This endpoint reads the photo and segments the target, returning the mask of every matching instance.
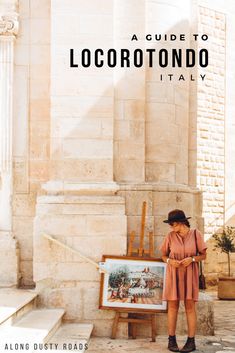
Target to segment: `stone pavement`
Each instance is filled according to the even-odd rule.
[[[214,299],[215,309],[215,336],[197,336],[197,349],[196,353],[235,353],[235,301],[221,301],[216,299],[216,294],[212,293]],[[135,340],[131,339],[118,339],[112,340],[109,338],[96,338],[98,337],[91,338],[88,351],[90,353],[148,353],[152,352],[159,353],[170,353],[166,348],[167,342],[167,336],[156,336],[156,342],[150,342],[150,338],[140,338]],[[178,343],[181,348],[182,347],[186,338],[185,336],[178,336]]]

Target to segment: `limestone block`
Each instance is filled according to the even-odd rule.
[[[160,102],[162,103],[154,102],[148,102],[148,103],[146,107],[146,121],[149,122],[156,122],[160,124],[158,125],[164,126],[165,122],[167,121],[171,123],[175,124],[175,105],[170,103],[166,103]]]
[[[68,237],[68,245],[73,247],[76,250],[83,252],[84,255],[89,257],[95,261],[101,261],[102,255],[106,254],[107,255],[125,255],[126,251],[127,243],[126,236],[115,237],[111,237],[107,234],[106,237],[89,237],[91,238],[83,237],[73,237],[72,239]]]
[[[188,101],[189,93],[187,89],[184,89],[180,87],[176,87],[175,90],[175,104],[186,108],[188,109]]]
[[[31,16],[30,25],[30,29],[33,34],[30,38],[31,44],[41,45],[50,44],[50,35],[49,37],[50,31],[50,23],[49,10],[48,13],[48,17],[40,18],[32,18]],[[40,4],[39,8],[43,9],[43,8]],[[40,28],[40,31],[37,29]]]
[[[13,169],[14,167],[14,180],[13,178],[14,189],[16,193],[28,192],[29,185],[28,182],[28,161],[22,158],[18,158],[14,160]]]
[[[45,260],[45,262],[41,262],[41,259],[35,258],[33,260],[33,278],[36,283],[38,283],[45,280],[52,279],[53,277],[54,269],[54,265],[51,261],[49,264],[48,259]]]
[[[85,117],[94,118],[102,116],[104,118],[111,118],[113,115],[113,98],[109,97],[68,97],[64,97],[51,97],[51,112],[53,117],[78,117],[83,118]]]
[[[70,261],[74,260],[71,256],[71,252],[56,244],[43,237],[44,231],[34,226],[34,244],[33,242],[34,250],[34,262],[37,263],[46,263],[46,262],[50,263],[65,262],[67,258],[69,258],[70,256]],[[66,239],[65,237],[56,235],[55,239],[65,244],[66,244]],[[39,273],[43,273],[44,269],[44,267],[39,267],[38,269]],[[80,260],[81,261],[76,255],[73,256],[76,256],[76,261]]]
[[[126,211],[128,215],[128,216],[133,215],[141,215],[142,213],[142,206],[144,201],[148,202],[147,203],[147,207],[146,209],[147,215],[151,215],[152,213],[152,192],[150,191],[146,191],[142,190],[138,191],[131,190],[129,191],[120,191],[118,194],[124,197],[125,197]]]
[[[48,97],[50,93],[50,82],[48,81],[46,81],[41,78],[35,78],[30,80],[30,94],[33,100],[34,99],[38,98],[40,99],[44,99]]]
[[[115,97],[117,97],[117,99],[134,100],[143,100],[145,93],[144,71],[142,69],[138,68],[139,69],[132,70],[132,72],[127,75],[124,76],[118,83],[115,88]]]
[[[139,240],[141,229],[141,223],[142,217],[140,216],[129,216],[127,217],[128,221],[128,226],[127,228],[128,232],[128,236],[130,236],[131,231],[135,231],[136,236]],[[148,242],[148,237],[149,231],[153,231],[154,229],[154,217],[152,216],[148,216],[146,217],[145,230],[145,241]]]
[[[77,30],[79,35],[82,34],[93,34],[102,36],[104,38],[108,37],[106,38],[112,37],[113,33],[113,17],[110,15],[100,15],[102,14],[96,15],[86,15],[84,14],[80,19],[80,20],[77,24]],[[76,18],[75,16],[75,20],[76,22]]]
[[[169,163],[148,162],[147,162],[146,165],[146,177],[147,181],[152,182],[163,182],[174,183],[175,181],[175,164]]]
[[[144,121],[145,113],[145,106],[143,98],[141,99],[132,99],[124,100],[124,116],[126,120],[130,120],[134,119],[136,120],[140,120]]]
[[[50,142],[49,138],[42,137],[37,135],[33,135],[31,139],[30,150],[30,157],[33,159],[46,159],[49,157],[50,153]]]
[[[168,212],[171,210],[176,208],[184,210],[187,214],[193,215],[193,195],[189,193],[175,192],[177,193],[168,192],[164,192],[158,193],[153,192],[153,213],[157,215],[163,215],[167,216]]]
[[[28,65],[29,63],[28,61],[20,66],[16,65],[14,73],[14,86],[13,95],[14,119],[13,140],[14,138],[13,151],[13,155],[19,157],[26,159],[28,151],[28,115],[29,93],[29,75],[28,68],[22,65]],[[28,48],[25,48],[27,52]],[[23,56],[21,59],[24,60]]]
[[[144,144],[145,138],[145,122],[133,121],[131,121],[130,124],[130,138],[136,141],[137,142]]]
[[[29,63],[29,45],[27,44],[18,44],[16,45],[15,56],[15,64],[18,65],[28,65]]]
[[[165,121],[162,119],[156,120],[149,122],[147,122],[146,127],[146,134],[148,142],[149,145],[160,144],[158,143],[167,144],[171,144],[173,140],[176,144],[182,144],[182,139],[180,139],[180,133],[178,125],[171,123],[168,124],[168,128],[166,129]]]
[[[49,178],[49,170],[50,162],[46,160],[31,160],[30,169],[30,174],[31,180],[35,179],[39,181],[44,182],[48,180]]]
[[[73,281],[94,282],[94,281],[98,282],[100,278],[100,275],[97,269],[89,263],[83,262],[76,263],[76,262],[68,262],[64,263],[57,263],[55,267],[55,271],[53,275],[55,280],[62,281]]]
[[[175,179],[177,184],[183,184],[187,185],[188,183],[188,171],[187,160],[185,162],[185,164],[180,162],[176,164],[175,169]],[[186,160],[188,156],[188,152],[187,154],[184,154],[185,158]]]
[[[112,214],[121,215],[125,214],[125,212],[124,205],[120,203],[121,204],[114,204],[110,203],[104,204],[103,205],[98,203],[96,204],[84,204],[79,204],[37,204],[37,213],[38,215],[47,213],[48,214],[58,214],[81,215],[89,215],[87,214],[102,215],[106,214],[108,215]]]
[[[149,82],[147,85],[147,101],[153,103],[153,102],[160,103],[174,103],[174,91],[172,87],[172,85],[165,84],[161,82]],[[155,105],[151,104],[152,107]],[[157,105],[160,106],[160,104]]]
[[[164,219],[167,219],[167,212],[165,215],[159,216],[154,215],[154,233],[157,237],[160,236],[164,236],[168,233],[170,229],[168,225],[162,221],[166,220]]]
[[[19,244],[19,250],[21,258],[21,261],[31,261],[32,263],[33,255],[33,249],[32,238],[32,234],[31,237],[25,237],[19,238],[17,237]],[[32,270],[31,271],[32,273]]]
[[[13,200],[13,215],[18,216],[34,216],[35,212],[35,206],[36,198],[35,194],[23,195],[25,194],[15,194]]]
[[[0,286],[6,287],[9,286],[16,286],[18,285],[19,277],[19,254],[18,245],[16,241],[12,236],[11,234],[3,232],[1,232],[0,237]]]
[[[162,236],[155,236],[154,240],[155,250],[155,256],[159,258],[161,258],[162,257],[161,246],[163,244],[165,237],[167,233]]]
[[[20,265],[20,274],[21,278],[20,279],[20,285],[23,286],[31,286],[34,284],[33,279],[33,264],[32,259],[30,260],[22,260],[21,258]]]
[[[167,329],[167,315],[164,313],[156,313],[157,325],[157,335],[166,335]],[[151,325],[143,325],[139,324],[141,325],[137,325],[137,337],[151,337]],[[178,320],[179,322],[179,317]]]
[[[47,65],[43,64],[35,64],[30,66],[30,77],[33,79],[37,80],[42,79],[40,80],[48,81],[48,77],[50,76],[50,71],[51,73],[49,62]]]
[[[13,219],[13,230],[14,234],[17,234],[17,238],[20,237],[24,237],[29,238],[27,237],[32,237],[33,229],[33,217],[23,216],[14,216]]]
[[[63,169],[62,179],[73,180],[83,182],[103,182],[112,180],[113,172],[112,173],[113,163],[112,159],[105,159],[99,158],[97,161],[95,158],[95,151],[92,159],[85,159],[81,160],[73,159],[64,160],[61,166],[61,163],[55,163],[52,171],[51,171],[55,178],[61,175],[61,167]]]
[[[64,154],[65,157],[69,158],[90,159],[88,158],[101,159],[107,158],[111,159],[112,157],[112,149],[113,141],[109,140],[99,140],[85,139],[81,140],[73,139],[66,138],[63,142]]]
[[[111,76],[107,74],[101,75],[86,75],[81,74],[80,70],[76,71],[72,70],[68,72],[65,72],[60,78],[59,83],[55,72],[52,78],[51,88],[55,96],[74,96],[78,95],[85,96],[103,96],[112,97],[114,92],[113,84]]]
[[[30,35],[30,19],[25,17],[26,18],[22,18],[19,28],[18,34],[17,36],[18,40],[18,44],[29,44],[30,40],[29,33]]]
[[[144,161],[142,160],[121,159],[120,159],[117,159],[115,165],[115,180],[128,182],[128,181],[133,182],[142,182],[144,179]]]
[[[87,221],[87,235],[90,236],[104,235],[107,234],[110,236],[125,236],[126,234],[126,217],[123,217],[123,215],[113,215],[109,214],[111,215],[89,215],[86,217]]]
[[[50,100],[46,98],[44,99],[40,99],[36,98],[38,99],[31,99],[30,102],[30,110],[31,114],[30,116],[32,120],[48,120],[48,119],[50,112]]]
[[[126,18],[122,17],[123,18],[117,18],[115,22],[114,23],[114,29],[115,33],[117,33],[119,39],[122,39],[131,40],[132,33],[139,33],[140,28],[143,28],[144,24],[145,24],[143,16],[131,16],[132,18],[128,17],[129,20],[127,22]]]
[[[115,317],[115,312],[112,310],[103,310],[99,309],[100,284],[99,282],[94,282],[92,283],[87,283],[87,285],[83,286],[82,291],[83,295],[83,299],[84,319],[87,320],[111,320]]]
[[[47,307],[52,308],[64,308],[65,310],[65,315],[64,319],[67,320],[78,320],[82,320],[83,318],[82,294],[80,289],[76,287],[74,288],[59,288],[51,289],[48,294],[46,298],[44,300]],[[73,298],[73,300],[70,299]]]
[[[93,119],[85,118],[87,119],[73,118],[68,118],[64,119],[62,118],[52,119],[52,132],[53,136],[57,138],[59,137],[63,138],[67,137],[74,138],[91,138],[89,139],[105,137],[108,138],[112,137],[111,131],[113,127],[113,123],[111,119]]]
[[[112,214],[119,215],[124,215],[125,213],[124,205],[118,204],[110,204],[112,203],[104,205],[99,204],[95,205],[89,204],[73,205],[67,204],[69,205],[64,205],[63,209],[63,213],[66,214],[70,214],[99,215],[103,215],[107,214],[108,215]],[[50,211],[53,212],[53,211],[54,210]]]
[[[50,16],[50,3],[46,0],[34,0],[30,5],[30,14],[31,18],[35,19],[35,18],[39,19],[45,18],[49,18]]]
[[[19,3],[19,9],[20,17],[23,18],[28,18],[30,15],[30,10],[29,1],[27,0],[21,0]]]
[[[111,335],[112,330],[113,320],[93,320],[94,328],[92,333],[94,336],[101,337],[110,337]],[[118,325],[117,334],[117,338],[123,338],[127,339],[128,337],[128,327],[127,323],[121,323]],[[86,321],[89,322],[91,321]]]
[[[177,160],[180,152],[180,146],[172,141],[172,143],[164,144],[164,145],[160,142],[150,145],[149,143],[146,147],[147,162],[151,162],[156,161],[162,163],[170,163],[174,164]]]
[[[85,2],[82,0],[76,0],[76,2],[73,1],[75,0],[68,0],[64,2],[60,0],[58,1],[57,1],[55,6],[52,6],[52,10],[54,15],[59,14],[68,15],[66,16],[71,15],[77,12],[82,15],[85,14],[101,14],[105,15],[112,14],[113,8],[113,3],[108,0],[93,0],[92,3],[88,1],[89,2]]]
[[[142,15],[145,7],[145,1],[143,0],[138,1],[138,3],[137,4],[135,0],[130,0],[126,1],[124,0],[120,0],[120,2],[118,2],[118,5],[120,5],[115,8],[115,13],[117,13],[117,17],[120,18],[122,18],[128,16],[128,18],[131,17],[138,17]]]
[[[87,234],[87,220],[85,215],[53,215],[53,217],[50,215],[43,215],[45,216],[35,217],[35,225],[36,229],[41,231],[52,235],[56,235],[67,236],[67,235],[74,236],[81,236]]]
[[[133,141],[133,142],[129,140],[129,141],[118,142],[118,155],[120,159],[135,159],[139,160],[140,159],[144,159],[145,149],[145,147],[143,143],[137,143]]]
[[[50,49],[49,45],[43,45],[34,44],[30,45],[30,61],[31,65],[43,65],[47,66],[50,55]],[[40,98],[39,96],[38,98]]]

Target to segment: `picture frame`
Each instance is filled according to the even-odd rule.
[[[165,284],[166,272],[166,265],[160,258],[146,258],[130,256],[123,256],[103,255],[102,259],[104,268],[109,272],[107,273],[102,273],[101,277],[100,294],[99,309],[110,309],[119,311],[148,312],[167,312],[167,302],[162,300],[162,295]]]

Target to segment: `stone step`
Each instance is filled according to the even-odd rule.
[[[35,308],[36,304],[37,293],[33,290],[24,290],[13,288],[1,288],[0,291],[0,327],[13,324],[17,320],[31,310]]]
[[[50,339],[47,343],[50,349],[50,353],[61,353],[67,351],[74,351],[82,353],[87,351],[88,344],[93,328],[93,324],[71,323],[66,323],[61,326],[58,330]],[[44,348],[44,351],[47,352]]]
[[[57,330],[61,324],[61,321],[65,311],[62,309],[36,309],[38,310],[33,310],[24,316],[12,326],[7,327],[7,326],[0,328],[0,335],[1,339],[0,344],[0,352],[8,350],[26,352],[33,352],[36,347],[33,345],[38,345],[47,342],[50,338]],[[8,347],[5,345],[8,344]]]

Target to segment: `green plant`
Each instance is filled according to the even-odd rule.
[[[224,227],[221,233],[216,233],[212,236],[215,241],[215,249],[220,249],[220,251],[225,253],[227,254],[228,262],[228,275],[230,278],[231,272],[231,264],[230,253],[235,252],[235,246],[234,242],[235,238],[235,227],[231,227],[227,226],[225,227]]]

